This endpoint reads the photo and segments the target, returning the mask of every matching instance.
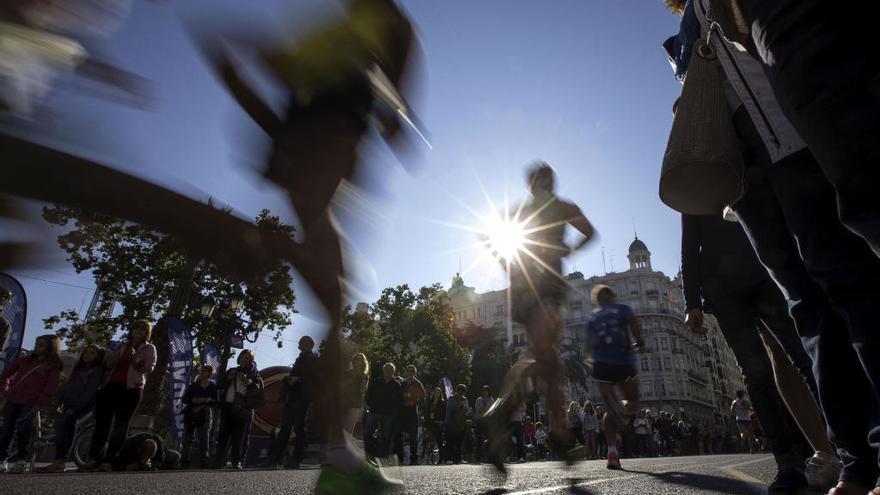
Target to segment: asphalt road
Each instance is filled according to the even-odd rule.
[[[764,493],[774,473],[772,458],[766,455],[726,455],[622,460],[625,471],[608,471],[603,461],[587,461],[567,470],[555,462],[535,462],[514,466],[506,484],[499,485],[487,466],[466,465],[389,468],[390,473],[406,482],[406,494],[481,494],[536,495],[573,493],[601,495],[690,495],[755,495]],[[88,495],[111,494],[186,494],[231,493],[241,495],[276,494],[310,494],[319,470],[315,469],[264,471],[257,470],[233,471],[172,471],[148,473],[76,473],[51,475],[13,474],[0,475],[0,495],[50,494],[81,494]],[[572,477],[575,489],[571,490]]]

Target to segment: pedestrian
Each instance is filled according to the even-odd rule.
[[[523,421],[526,416],[526,404],[523,402],[520,407],[520,410],[514,414],[511,424],[511,429],[515,443],[515,447],[516,459],[518,463],[522,463],[526,462],[525,433]]]
[[[466,395],[467,387],[463,384],[458,384],[453,395],[447,401],[445,427],[446,443],[448,455],[447,460],[447,464],[460,464],[463,458],[462,449],[467,426],[468,403]]]
[[[345,427],[346,431],[353,435],[357,424],[361,422],[364,414],[365,398],[369,382],[370,365],[365,353],[356,353],[352,358],[346,374],[343,379],[343,390],[342,403],[343,407],[346,412]],[[365,429],[364,430],[364,440],[366,440]]]
[[[577,401],[571,401],[567,409],[567,424],[571,433],[572,443],[569,444],[570,448],[575,448],[579,442],[582,447],[586,444],[583,433],[583,423],[582,412]]]
[[[431,454],[435,446],[438,451],[438,459],[437,464],[441,465],[445,463],[444,432],[446,401],[443,395],[443,390],[439,387],[435,387],[426,409],[426,423],[430,433],[429,442],[426,443],[430,448],[426,454]]]
[[[594,228],[578,206],[562,199],[556,193],[556,173],[547,162],[538,162],[527,170],[527,183],[532,197],[516,209],[513,221],[524,223],[523,230],[530,233],[525,241],[530,246],[526,254],[504,262],[510,273],[513,320],[525,326],[531,352],[528,358],[524,355],[508,372],[504,380],[508,392],[498,400],[487,416],[490,432],[489,459],[499,472],[506,473],[504,465],[510,436],[510,420],[531,393],[530,384],[537,380],[543,383],[554,444],[564,446],[571,443],[571,434],[566,425],[564,396],[561,387],[563,376],[558,351],[564,319],[559,312],[567,303],[568,283],[561,273],[563,258],[587,245],[595,234]],[[569,224],[580,236],[580,240],[572,247],[565,242],[566,228]],[[564,456],[567,463],[574,462],[573,453]]]
[[[650,434],[646,410],[641,410],[633,422],[633,427],[636,439],[635,455],[643,457],[647,457],[649,452],[649,446]]]
[[[597,434],[600,424],[594,405],[590,400],[584,403],[583,412],[583,432],[586,450],[586,455],[587,459],[594,459],[598,456]]]
[[[863,494],[876,485],[880,468],[876,449],[880,386],[880,345],[871,337],[880,322],[872,306],[880,296],[880,287],[870,281],[880,279],[874,194],[872,158],[878,150],[869,127],[879,125],[873,115],[879,100],[868,81],[875,79],[877,50],[850,37],[873,37],[873,31],[852,25],[851,20],[869,25],[877,16],[830,15],[823,2],[758,2],[744,1],[744,31],[722,26],[724,33],[737,32],[753,50],[744,53],[725,36],[712,36],[711,44],[734,91],[733,121],[746,167],[744,196],[731,206],[760,259],[785,294],[799,334],[813,362],[813,370],[822,411],[844,465],[834,495]],[[686,17],[696,18],[697,38],[708,29],[707,6],[703,0],[684,4]],[[834,467],[834,461],[813,456],[806,470],[818,474]],[[861,47],[838,56],[834,55],[846,46]],[[713,4],[712,20],[720,18]],[[676,60],[686,66],[687,56]],[[721,19],[736,19],[725,12]],[[833,77],[843,73],[852,77]]]
[[[476,398],[474,409],[474,419],[476,423],[476,446],[475,461],[479,463],[483,462],[485,444],[488,438],[488,428],[486,422],[485,415],[494,402],[489,385],[483,385],[480,397]]]
[[[112,460],[113,471],[149,471],[178,469],[181,465],[181,455],[178,451],[163,447],[162,437],[154,433],[140,433],[127,438],[120,449],[118,454]]]
[[[606,437],[603,420],[605,415],[605,409],[601,406],[596,406],[596,413],[599,425],[597,433],[597,456],[600,458],[604,458],[607,454],[608,441]]]
[[[373,458],[385,458],[389,456],[391,447],[393,420],[402,402],[402,383],[395,377],[396,369],[395,364],[388,362],[382,368],[383,376],[381,380],[374,380],[370,382],[367,392],[366,401],[368,409],[365,432],[365,438],[369,439],[367,451],[368,455]]]
[[[404,464],[403,449],[404,441],[408,439],[410,450],[409,465],[418,465],[418,441],[419,407],[426,397],[424,387],[417,377],[417,368],[413,365],[409,365],[405,368],[403,381],[401,387],[401,403],[395,416],[393,427],[396,433],[395,438],[396,453],[400,463]]]
[[[536,440],[535,444],[536,446],[536,456],[538,460],[544,460],[546,456],[547,452],[547,448],[548,436],[547,432],[544,427],[543,423],[539,421],[535,424],[536,428],[535,438]]]
[[[109,357],[107,363],[108,375],[105,383],[96,396],[95,413],[95,425],[90,452],[91,461],[82,468],[83,471],[112,471],[112,466],[107,460],[113,458],[121,447],[127,435],[129,424],[140,402],[147,377],[155,367],[157,356],[155,346],[150,343],[152,332],[152,324],[146,320],[138,320],[131,324],[127,337]]]
[[[39,473],[60,473],[65,471],[66,462],[70,459],[70,450],[73,444],[78,423],[89,413],[93,410],[98,390],[104,382],[106,369],[104,367],[105,352],[103,348],[94,344],[89,344],[82,351],[78,360],[74,366],[70,378],[62,385],[57,402],[58,415],[55,420],[55,459],[51,464],[35,469]]]
[[[14,361],[0,376],[0,392],[6,398],[3,410],[3,429],[0,435],[0,472],[23,473],[26,465],[35,416],[39,408],[48,404],[54,394],[63,365],[59,355],[60,341],[55,335],[41,335],[35,339],[33,352]],[[16,447],[15,452],[10,456],[9,449],[14,437]]]
[[[536,429],[535,424],[531,416],[526,416],[524,424],[525,443],[530,446],[534,446],[535,442],[535,435]]]
[[[317,397],[317,392],[320,381],[320,366],[318,357],[313,351],[315,343],[310,336],[302,336],[298,343],[300,354],[294,362],[288,375],[283,380],[282,392],[281,397],[284,404],[283,416],[279,433],[271,447],[267,459],[259,466],[263,468],[275,468],[282,463],[288,468],[298,469],[303,459],[303,455],[307,442],[306,419],[309,413],[309,408]],[[291,433],[294,433],[294,450],[292,458],[285,462]]]
[[[636,357],[635,350],[644,347],[640,322],[629,306],[617,303],[616,294],[607,286],[598,283],[591,291],[591,299],[595,308],[588,319],[588,351],[592,356],[594,362],[593,377],[598,384],[606,409],[603,421],[608,445],[607,468],[612,469],[622,469],[616,443],[619,431],[638,410],[639,390],[635,361]]]
[[[213,366],[206,364],[200,367],[196,380],[188,386],[183,398],[184,408],[184,427],[181,458],[181,464],[184,469],[190,467],[190,457],[193,438],[198,433],[199,468],[207,469],[210,450],[210,437],[213,420],[213,411],[217,404],[218,396],[218,387],[210,381],[215,371]]]
[[[220,422],[214,466],[218,470],[226,467],[227,461],[231,462],[231,469],[242,470],[246,449],[247,435],[251,427],[255,403],[259,401],[259,395],[263,390],[263,381],[258,372],[254,354],[251,350],[243,349],[237,357],[237,366],[228,370],[218,383],[219,396]]]

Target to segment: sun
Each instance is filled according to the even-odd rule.
[[[524,224],[513,219],[501,217],[499,214],[492,214],[484,219],[486,240],[487,246],[492,253],[508,261],[513,261],[524,247],[526,243],[526,233]]]

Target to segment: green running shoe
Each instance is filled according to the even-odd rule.
[[[369,463],[363,462],[361,469],[357,472],[352,474],[342,472],[331,466],[323,466],[315,487],[314,495],[340,495],[359,494],[376,495],[396,492],[404,487],[402,481],[386,477],[379,469]]]

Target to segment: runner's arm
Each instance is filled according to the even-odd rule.
[[[569,213],[567,216],[569,219],[568,223],[579,232],[583,236],[581,240],[572,247],[571,246],[570,252],[572,253],[581,249],[591,241],[596,235],[595,229],[583,213],[580,208],[573,204],[569,204]]]
[[[636,315],[632,314],[627,317],[627,321],[631,332],[636,341],[636,345],[640,348],[644,347],[644,341],[642,335],[641,328],[641,324],[639,319]]]

